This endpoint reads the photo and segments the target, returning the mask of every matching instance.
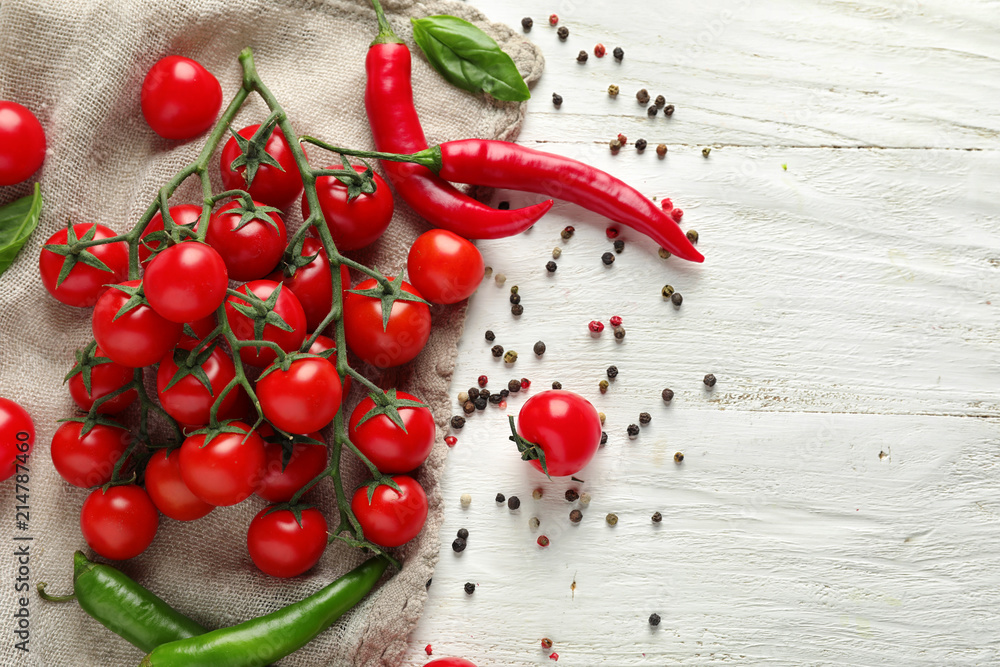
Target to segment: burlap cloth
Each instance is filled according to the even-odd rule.
[[[198,59],[220,79],[227,103],[241,80],[236,56],[244,46],[252,46],[261,75],[280,100],[297,130],[349,146],[372,146],[363,104],[365,54],[377,28],[372,10],[364,0],[73,0],[3,0],[0,4],[0,99],[16,100],[34,110],[48,133],[49,153],[40,177],[45,204],[40,226],[11,269],[0,278],[0,394],[22,403],[34,417],[38,436],[31,462],[29,530],[15,530],[15,488],[12,480],[0,485],[0,665],[133,665],[142,653],[89,618],[77,605],[44,604],[33,592],[35,582],[45,580],[54,592],[70,591],[72,551],[87,548],[79,530],[79,510],[88,492],[61,481],[51,463],[48,446],[59,419],[74,414],[74,406],[61,380],[73,361],[73,351],[91,339],[90,310],[63,306],[47,295],[38,276],[39,245],[70,218],[77,222],[97,221],[120,231],[130,228],[162,183],[199,152],[201,140],[178,145],[156,137],[139,113],[139,91],[144,74],[155,61],[170,53]],[[219,508],[202,520],[186,524],[162,518],[156,539],[147,553],[118,566],[178,609],[208,627],[226,626],[270,612],[307,595],[362,561],[360,552],[336,542],[308,575],[287,581],[270,578],[255,570],[245,547],[246,526],[265,503],[254,497],[234,508]],[[438,483],[447,453],[442,440],[451,411],[448,390],[465,307],[434,307],[434,328],[428,345],[415,362],[381,378],[385,387],[397,383],[432,406],[439,428],[437,446],[417,475],[430,497],[430,516],[422,534],[397,553],[406,565],[354,611],[281,665],[389,665],[398,663],[426,598],[425,585],[437,560],[442,509]],[[416,52],[413,59],[416,102],[430,143],[469,136],[512,139],[520,128],[524,105],[496,103],[449,87]],[[412,45],[409,17],[447,12],[473,21],[497,39],[531,82],[539,77],[544,60],[537,49],[506,26],[489,23],[476,9],[449,0],[384,2],[397,33]],[[15,650],[11,613],[16,604],[13,534],[31,537],[30,655]],[[399,201],[388,233],[363,259],[395,274],[404,264],[408,245],[427,226]],[[266,107],[257,99],[238,116],[237,127],[264,119]],[[311,497],[333,521],[335,505],[329,482]],[[0,189],[0,204],[30,192],[28,184]],[[360,465],[345,453],[349,489],[361,479]],[[198,200],[193,182],[174,198],[179,203]],[[301,223],[295,209],[287,217],[291,227]]]

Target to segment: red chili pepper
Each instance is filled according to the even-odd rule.
[[[383,166],[398,195],[420,215],[432,224],[467,238],[500,238],[516,234],[529,228],[551,208],[554,203],[550,200],[521,209],[499,210],[491,208],[462,193],[443,179],[418,164],[383,162]],[[411,81],[411,56],[408,48],[393,32],[385,17],[378,0],[372,0],[378,17],[380,32],[368,51],[366,62],[367,82],[365,93],[365,105],[377,151],[408,153],[426,149],[428,145],[414,106]]]

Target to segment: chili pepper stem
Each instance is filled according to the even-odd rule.
[[[306,135],[301,137],[300,141],[312,144],[335,153],[355,157],[384,160],[396,162],[404,162],[417,164],[425,167],[436,173],[440,172],[443,166],[440,146],[433,146],[411,154],[403,154],[374,151],[367,151],[355,149],[351,149],[335,146],[317,138]]]
[[[372,45],[377,44],[401,44],[403,43],[394,32],[391,26],[386,18],[382,7],[379,0],[371,0],[377,17],[379,28],[379,32],[375,40],[373,40]]]
[[[46,592],[47,582],[39,582],[36,586],[38,596],[45,601],[57,603],[62,603],[74,601],[77,599],[75,593],[61,596],[55,596]]]

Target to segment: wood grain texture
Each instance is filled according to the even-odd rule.
[[[608,444],[576,482],[547,480],[518,460],[505,423],[526,397],[473,416],[458,437],[442,487],[447,506],[440,560],[406,666],[452,654],[486,665],[553,664],[538,642],[547,635],[565,665],[980,665],[1000,662],[1000,502],[1000,333],[1000,114],[993,103],[1000,85],[1000,4],[898,1],[649,3],[565,0],[544,8],[523,0],[475,0],[491,18],[514,24],[529,14],[548,61],[520,141],[584,160],[686,210],[682,226],[699,230],[704,266],[659,259],[655,245],[625,230],[626,248],[611,267],[603,266],[605,220],[563,204],[521,237],[480,243],[488,265],[508,278],[503,288],[488,279],[473,299],[455,373],[454,395],[486,373],[497,390],[513,377],[530,377],[536,394],[557,379],[607,413]],[[628,148],[612,157],[605,143],[618,132],[671,146],[666,160]],[[649,119],[632,97],[641,86],[677,105],[674,117]],[[578,66],[573,56],[599,42],[627,50],[621,65],[609,57]],[[627,338],[590,337],[586,323],[622,315]],[[521,354],[513,368],[491,357],[484,333]],[[572,33],[560,43],[544,18],[555,10]],[[467,550],[456,556],[448,544],[460,526],[471,532]],[[642,410],[653,418],[634,441],[624,432]],[[508,287],[518,284],[524,315],[509,314]],[[593,495],[589,507],[563,500],[569,486]],[[678,310],[660,297],[667,282],[686,297]],[[596,387],[612,363],[621,371],[605,396]],[[516,513],[493,502],[497,491],[522,499]],[[534,197],[498,191],[493,198],[522,206]],[[556,245],[562,249],[555,275],[543,269]],[[536,339],[547,343],[544,358],[530,353]],[[664,386],[677,392],[670,406],[659,398]],[[709,371],[719,378],[711,391],[700,380]],[[573,507],[586,515],[578,526],[567,519]],[[616,101],[604,92],[610,82],[623,89]],[[558,111],[549,102],[554,90],[566,99]],[[558,232],[571,223],[577,233],[564,242]],[[654,611],[664,619],[655,631],[646,622]],[[547,550],[534,544],[539,533],[551,538]],[[609,511],[621,517],[613,529],[603,519]],[[467,510],[458,501],[464,492],[474,497]]]

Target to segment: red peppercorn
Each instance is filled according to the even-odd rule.
[[[673,204],[671,198],[664,198],[661,202],[661,206],[664,211],[669,211],[673,208]]]
[[[549,658],[555,661],[558,661],[559,657],[558,653],[554,652],[551,654],[550,654]]]
[[[503,409],[505,409],[507,407],[507,403],[505,400],[501,400],[498,405],[498,408]]]
[[[612,239],[617,238],[620,232],[617,228],[613,227],[608,227],[606,230],[606,234],[607,238]]]
[[[598,333],[602,332],[604,329],[604,325],[599,321],[594,320],[589,323],[589,329],[591,332]]]
[[[457,442],[457,437],[453,436],[446,436],[445,439],[445,443],[450,447],[454,447]]]
[[[622,323],[622,319],[621,317],[616,315],[617,316],[612,316],[610,319],[610,324],[614,327],[620,326]]]
[[[432,655],[432,648],[431,644],[429,644],[425,647],[425,651],[427,655]]]
[[[679,222],[682,218],[684,214],[683,209],[675,208],[671,210],[671,215],[674,220]]]
[[[551,14],[549,18],[549,21],[550,25],[554,26],[558,24],[559,19],[557,15],[558,14]]]
[[[488,377],[486,375],[482,375],[478,377],[478,383],[480,387],[484,387],[487,385],[488,381]]]
[[[525,390],[529,388],[531,384],[530,380],[526,378],[521,378],[520,382],[521,386],[521,390]]]
[[[618,141],[620,142],[623,147],[627,145],[627,137],[623,134],[619,133],[617,137]]]
[[[605,56],[606,50],[603,44],[598,43],[594,49],[594,53],[596,57],[601,58]]]
[[[537,540],[537,544],[542,547],[546,547],[549,546],[549,539],[544,535],[540,535]]]

